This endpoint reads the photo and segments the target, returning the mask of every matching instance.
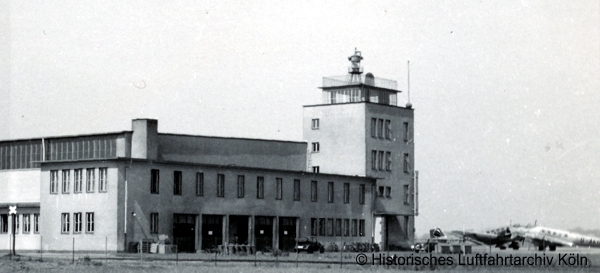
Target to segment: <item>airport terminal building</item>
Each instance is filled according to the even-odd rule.
[[[414,241],[414,120],[412,107],[397,107],[398,90],[396,81],[375,78],[371,73],[363,74],[358,50],[351,58],[352,63],[347,76],[323,78],[322,104],[304,106],[303,142],[158,133],[158,120],[138,119],[132,121],[132,131],[0,141],[0,250],[10,249],[13,236],[13,219],[8,206],[17,206],[15,226],[16,250],[70,251],[74,237],[77,250],[96,251],[129,251],[133,245],[141,240],[157,240],[160,234],[167,235],[183,251],[193,252],[230,243],[252,245],[263,251],[274,249],[293,250],[296,237],[317,237],[319,242],[376,242],[384,249],[407,247]]]

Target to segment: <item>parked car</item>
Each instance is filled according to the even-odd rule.
[[[306,251],[308,253],[312,253],[316,251],[323,253],[325,249],[323,245],[317,241],[315,237],[301,237],[296,239],[297,243],[296,250],[298,252]]]

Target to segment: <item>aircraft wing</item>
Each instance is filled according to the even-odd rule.
[[[530,242],[536,245],[537,246],[551,245],[572,247],[573,243],[569,241],[551,237],[541,236],[537,234],[527,234],[524,236],[525,240]]]
[[[471,241],[475,241],[481,244],[490,244],[490,242],[498,237],[498,235],[496,234],[473,232],[452,231],[451,231],[450,233],[455,235],[460,236]]]

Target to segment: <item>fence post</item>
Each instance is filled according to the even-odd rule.
[[[75,237],[73,237],[72,244],[72,262],[74,265],[74,255],[75,241]]]
[[[140,255],[140,261],[143,261],[143,256],[142,258],[143,250],[143,242],[141,238],[138,245],[138,247]]]
[[[40,235],[40,262],[42,261],[43,257],[43,236]]]
[[[215,252],[215,259],[214,261],[216,267],[217,265],[217,253],[222,250],[218,249],[217,240],[215,236],[215,248],[217,248]]]
[[[178,265],[178,245],[176,244],[175,246],[176,250],[175,248],[176,252],[176,265]]]
[[[342,268],[343,262],[343,255],[342,246],[343,240],[340,236],[341,241],[339,250],[340,252],[340,269]]]
[[[107,263],[107,235],[105,238],[105,263]]]

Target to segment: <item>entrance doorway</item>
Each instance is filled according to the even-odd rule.
[[[235,244],[248,245],[249,229],[249,216],[229,216],[229,244]]]
[[[279,217],[279,249],[283,251],[293,252],[295,247],[296,241],[295,243],[296,235],[296,218],[290,217]]]
[[[173,214],[173,241],[177,246],[179,252],[195,252],[195,223],[196,215],[190,214]]]
[[[271,251],[273,246],[273,217],[255,216],[255,227],[256,249],[258,251]]]
[[[222,245],[223,233],[223,215],[202,215],[202,244],[201,248],[204,250],[207,249],[217,249],[218,245]]]

